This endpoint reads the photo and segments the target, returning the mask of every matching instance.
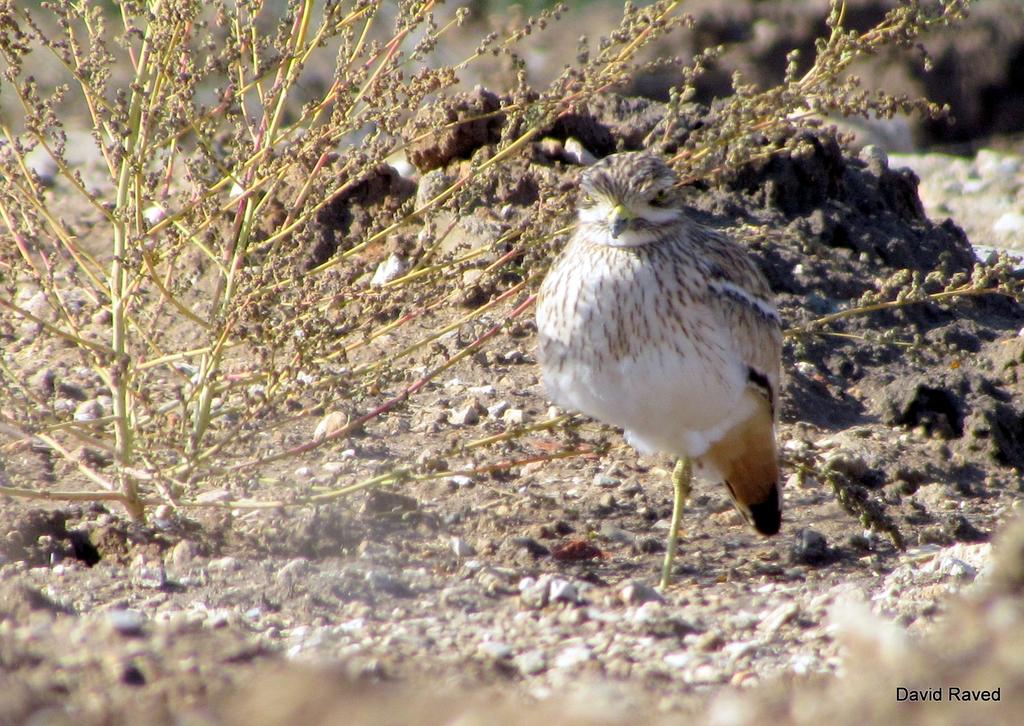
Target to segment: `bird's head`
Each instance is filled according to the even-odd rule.
[[[680,220],[683,216],[675,186],[678,180],[674,170],[649,152],[628,152],[607,156],[583,172],[580,183],[581,192],[578,204],[579,221],[599,234],[595,237],[612,246],[628,247],[643,245],[658,240],[662,228]]]

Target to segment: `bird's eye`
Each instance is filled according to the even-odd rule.
[[[663,206],[669,203],[670,198],[669,194],[667,190],[661,190],[650,200],[650,204],[654,206]]]
[[[595,198],[591,194],[584,193],[581,201],[584,206],[593,206],[596,202]]]

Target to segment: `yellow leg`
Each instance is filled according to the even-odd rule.
[[[660,586],[664,589],[668,587],[671,581],[672,568],[677,548],[678,534],[683,510],[691,490],[692,468],[692,462],[688,457],[678,459],[672,475],[672,480],[674,488],[674,503],[667,547]]]

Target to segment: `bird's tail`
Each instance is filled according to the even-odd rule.
[[[727,432],[721,439],[713,444],[703,458],[721,473],[736,509],[763,535],[774,535],[780,530],[782,501],[779,483],[780,474],[775,443],[774,422],[768,401],[753,390],[745,394],[757,398],[754,412]]]

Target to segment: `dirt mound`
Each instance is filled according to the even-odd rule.
[[[921,55],[900,51],[886,52],[853,68],[867,88],[884,88],[887,92],[927,98],[950,107],[955,121],[910,118],[913,139],[895,139],[894,150],[908,150],[911,145],[964,144],[980,145],[993,136],[1019,133],[1024,127],[1024,9],[1013,0],[995,0],[972,5],[970,18],[953,32],[926,37],[922,44],[933,60],[932,70],[925,70]],[[703,0],[687,4],[687,11],[696,17],[695,31],[683,39],[683,48],[675,44],[662,50],[658,55],[687,57],[706,47],[724,44],[728,49],[722,61],[698,81],[698,99],[706,103],[732,94],[732,73],[740,70],[745,80],[766,88],[782,81],[788,51],[799,49],[804,71],[813,57],[815,40],[827,36],[824,3],[746,0],[724,4],[716,0]],[[887,0],[851,0],[845,3],[844,27],[862,32],[874,26],[896,4]],[[665,101],[669,88],[680,79],[668,72],[636,79],[631,92]]]

